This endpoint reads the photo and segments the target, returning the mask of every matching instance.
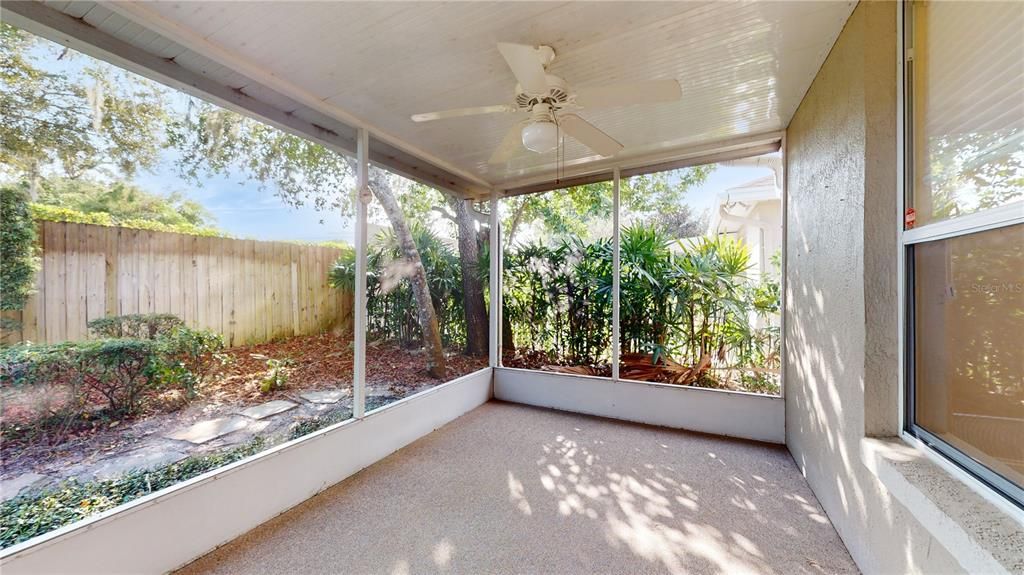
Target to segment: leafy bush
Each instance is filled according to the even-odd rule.
[[[97,392],[107,400],[110,411],[115,414],[133,414],[139,406],[140,394],[154,381],[153,374],[159,363],[158,344],[152,340],[123,338],[83,342],[75,347],[76,352],[73,356],[74,365],[72,371],[74,377],[78,378],[84,390]]]
[[[28,212],[28,198],[24,191],[4,186],[0,191],[0,268],[0,310],[20,310],[31,293],[38,267],[38,258],[35,245],[36,239],[35,225]]]
[[[184,322],[176,316],[169,314],[130,314],[119,316],[109,316],[90,321],[87,325],[90,331],[95,337],[104,338],[132,338],[153,340],[170,333],[177,328],[184,326]]]
[[[28,388],[26,397],[34,398],[28,406],[32,409],[30,422],[18,421],[5,421],[0,424],[0,440],[7,441],[14,439],[47,445],[60,444],[74,428],[85,423],[81,416],[88,407],[88,398],[80,383],[80,379],[72,376],[72,366],[76,365],[76,345],[69,343],[50,345],[36,345],[23,343],[0,349],[0,388],[20,387]]]
[[[63,375],[72,362],[72,357],[77,347],[73,343],[51,344],[38,344],[24,343],[0,349],[0,386],[8,387],[50,382]]]
[[[779,282],[767,276],[754,285],[747,276],[751,263],[748,247],[738,240],[723,237],[677,240],[656,226],[634,225],[622,229],[620,253],[621,263],[620,321],[622,357],[649,357],[654,364],[669,358],[687,368],[709,363],[716,369],[692,384],[721,387],[721,377],[738,379],[741,386],[769,390],[779,365],[779,330],[769,320],[779,314]],[[531,358],[538,358],[542,365],[567,365],[607,370],[611,347],[611,314],[612,250],[605,238],[588,243],[571,236],[552,244],[532,243],[510,247],[504,257],[503,314],[509,325],[505,332],[506,343],[519,344],[511,360],[533,367]],[[769,319],[762,328],[752,320],[757,317]]]
[[[192,330],[182,325],[176,317],[168,315],[106,317],[89,323],[94,333],[131,335],[144,337],[111,337],[83,342],[48,345],[21,344],[0,350],[0,385],[55,385],[65,390],[67,397],[63,411],[71,415],[81,414],[94,396],[104,398],[111,413],[118,415],[129,415],[137,412],[142,394],[148,389],[160,386],[181,386],[190,399],[224,361],[224,340],[219,334],[202,330]]]
[[[293,363],[291,359],[276,359],[260,354],[251,354],[252,358],[264,360],[268,369],[260,384],[260,391],[265,394],[277,389],[284,388],[287,383],[289,375],[289,368]]]
[[[0,503],[0,548],[5,548],[107,510],[258,453],[267,447],[263,438],[255,438],[247,444],[219,453],[189,457],[179,462],[151,471],[134,471],[112,480],[80,483],[74,479],[43,492],[26,494]]]
[[[86,407],[91,394],[95,393],[104,398],[110,411],[118,415],[133,413],[137,408],[140,394],[150,382],[150,376],[157,362],[157,344],[150,340],[128,339],[105,339],[85,342],[48,345],[20,345],[9,347],[0,352],[0,383],[12,385],[58,385],[64,387],[68,393],[67,409],[79,411]]]
[[[160,361],[156,368],[156,376],[164,385],[181,385],[190,399],[196,396],[198,388],[209,380],[219,366],[223,365],[227,359],[223,352],[226,346],[223,336],[208,330],[193,330],[184,326],[177,326],[167,333],[158,338],[159,345]]]
[[[368,269],[367,286],[368,331],[373,337],[394,341],[405,347],[418,347],[422,340],[417,315],[418,309],[393,231],[387,228],[379,233],[368,256]],[[418,223],[412,223],[411,230],[425,270],[442,340],[445,346],[464,346],[466,339],[460,262],[457,253],[428,227]],[[333,288],[354,289],[355,267],[355,252],[346,249],[329,272],[329,281]]]
[[[505,255],[505,269],[504,314],[509,318],[515,341],[528,341],[530,352],[543,351],[560,358],[563,363],[590,365],[600,364],[609,361],[611,334],[612,246],[607,238],[588,244],[577,238],[569,238],[549,247],[539,243],[525,244]]]

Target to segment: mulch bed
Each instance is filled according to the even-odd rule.
[[[351,385],[353,370],[353,348],[351,338],[330,334],[295,337],[282,341],[235,348],[227,352],[229,359],[222,371],[222,377],[202,390],[202,396],[218,403],[259,403],[291,394],[299,387],[302,391]],[[439,381],[428,374],[424,355],[417,350],[408,350],[392,344],[370,342],[368,346],[366,364],[368,386],[386,388],[391,394],[401,397],[408,391]],[[260,392],[260,382],[268,372],[267,358],[285,361],[289,384],[284,389],[265,394]],[[473,358],[449,351],[447,381],[472,372],[487,366],[487,358]]]
[[[184,406],[214,409],[224,405],[253,405],[276,399],[295,399],[300,393],[319,389],[351,386],[353,376],[353,346],[350,338],[331,334],[294,337],[281,341],[234,348],[225,352],[227,361],[216,377],[202,387],[198,398],[187,404],[180,390],[152,391],[145,396],[142,410],[132,418],[110,419],[104,416],[98,401],[93,415],[64,422],[62,426],[39,428],[39,416],[59,407],[60,389],[5,389],[0,400],[0,472],[6,472],[12,463],[24,464],[28,460],[51,456],[67,456],[64,450],[89,452],[97,442],[110,446],[120,442],[125,429],[176,415]],[[423,352],[401,348],[393,343],[370,342],[367,353],[367,384],[372,391],[392,397],[401,398],[443,381],[429,376]],[[456,352],[449,352],[446,382],[487,366],[487,358],[471,358]],[[267,359],[284,360],[287,379],[285,387],[261,394],[260,384],[268,372]]]

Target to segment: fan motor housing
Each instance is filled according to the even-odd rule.
[[[548,92],[542,95],[525,93],[519,84],[516,85],[516,103],[517,107],[523,110],[530,111],[537,103],[545,103],[551,106],[552,109],[557,109],[562,107],[568,103],[569,96],[567,84],[562,78],[550,74],[546,74],[546,82],[548,86]]]

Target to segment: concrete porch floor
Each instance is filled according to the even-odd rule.
[[[490,402],[182,569],[179,573],[630,573],[856,573],[854,563],[785,448],[497,402]]]

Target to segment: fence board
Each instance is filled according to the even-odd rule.
[[[81,339],[85,330],[84,315],[80,309],[84,306],[84,286],[80,284],[82,261],[80,250],[79,225],[71,224],[65,230],[65,248],[64,257],[66,262],[65,279],[65,318],[66,331],[65,338],[70,339]]]
[[[189,327],[199,327],[198,312],[197,267],[197,255],[198,237],[181,235],[179,248],[182,256],[182,278],[181,287],[184,304],[184,314],[183,319]]]
[[[54,222],[40,223],[39,242],[44,255],[37,277],[37,292],[30,297],[23,312],[5,313],[4,317],[21,321],[21,329],[4,333],[5,341],[27,340],[52,343],[87,338],[87,321],[106,315],[137,313],[172,313],[182,318],[189,326],[221,332],[232,346],[263,342],[274,338],[317,333],[341,326],[351,334],[352,294],[339,292],[328,285],[326,274],[342,251],[335,248],[224,238],[209,238],[113,227]]]
[[[107,277],[107,261],[105,255],[105,239],[99,234],[100,230],[95,226],[83,226],[85,233],[86,243],[85,252],[87,260],[86,269],[86,291],[85,296],[86,322],[106,316],[107,299],[105,292],[105,285]]]
[[[65,262],[65,227],[44,227],[45,245],[49,248],[44,252],[43,261],[43,279],[47,296],[45,301],[46,311],[45,334],[47,341],[64,341],[66,337],[66,312],[65,299],[66,295],[65,282],[66,271]]]
[[[270,291],[268,281],[261,281],[255,284],[254,300],[255,318],[257,325],[254,331],[260,341],[267,341],[269,337],[269,312],[270,308],[268,295]],[[267,278],[267,268],[268,244],[261,242],[256,242],[254,247],[255,255],[253,260],[254,270],[254,277]]]

